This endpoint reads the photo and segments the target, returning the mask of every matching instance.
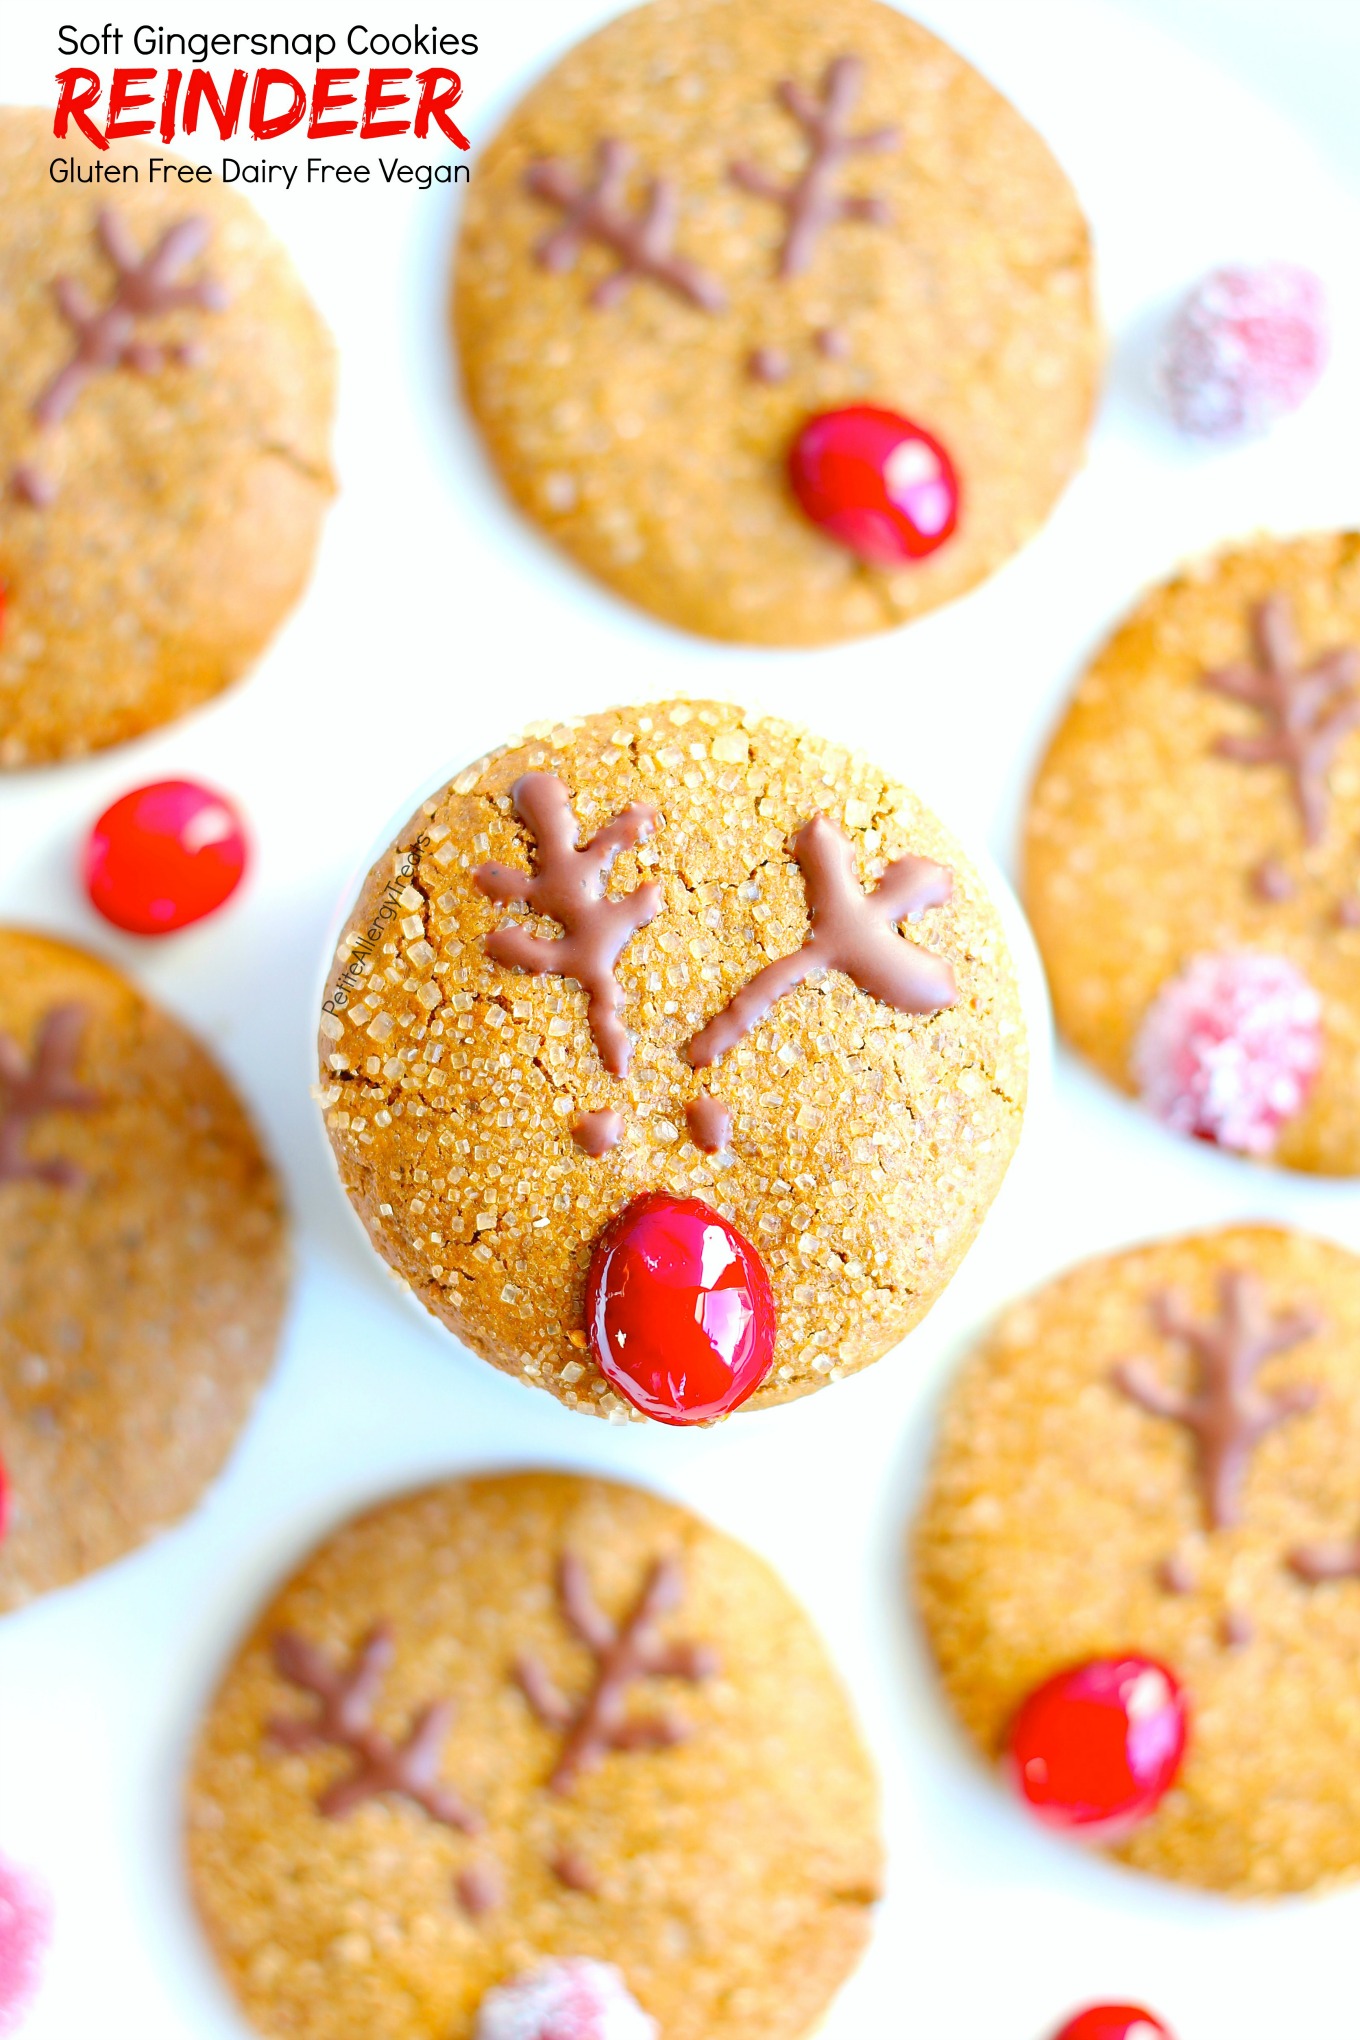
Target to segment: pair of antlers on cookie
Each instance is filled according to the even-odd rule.
[[[638,211],[628,208],[626,188],[634,153],[616,138],[600,140],[593,182],[556,157],[531,164],[524,179],[529,192],[562,210],[562,222],[539,242],[536,255],[542,266],[556,273],[571,269],[587,243],[595,242],[616,255],[618,266],[595,285],[589,302],[601,310],[616,304],[637,278],[647,278],[709,313],[724,311],[727,297],[716,277],[673,248],[680,217],[679,187],[672,178],[656,177]],[[787,225],[778,258],[778,274],[787,279],[807,270],[822,230],[844,219],[886,224],[887,208],[877,195],[845,195],[836,188],[841,168],[851,156],[896,148],[900,131],[892,126],[852,135],[849,121],[863,84],[863,64],[845,54],[828,65],[819,97],[790,79],[778,85],[775,96],[808,138],[808,156],[801,171],[784,184],[747,159],[730,164],[730,178],[737,187],[782,209]]]
[[[582,846],[568,788],[557,775],[534,772],[515,781],[511,796],[535,838],[538,870],[533,874],[495,862],[476,867],[472,881],[487,897],[502,904],[519,903],[561,925],[561,938],[537,936],[525,927],[504,926],[486,937],[486,951],[497,961],[532,975],[553,974],[574,978],[587,993],[590,1031],[605,1067],[615,1077],[628,1073],[631,1042],[620,1018],[623,995],[614,972],[625,945],[662,909],[661,887],[653,880],[616,899],[605,893],[610,870],[619,852],[645,844],[659,823],[655,808],[632,803]],[[820,812],[798,831],[791,848],[803,876],[811,929],[801,948],[761,969],[687,1044],[688,1060],[700,1069],[717,1061],[784,996],[817,971],[840,970],[867,994],[900,1011],[929,1015],[954,1003],[957,993],[951,964],[897,935],[898,924],[951,898],[952,874],[929,859],[907,856],[890,865],[873,891],[864,893],[856,875],[854,845]]]

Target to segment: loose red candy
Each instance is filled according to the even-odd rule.
[[[789,468],[792,487],[803,511],[813,523],[871,564],[892,567],[923,559],[943,545],[957,527],[959,485],[947,451],[934,437],[898,413],[870,406],[853,406],[815,416],[804,425],[791,450]]]
[[[1089,2007],[1068,2021],[1054,2036],[1054,2040],[1173,2040],[1170,2030],[1147,2010],[1131,2004],[1110,2004]]]
[[[1141,1656],[1093,1660],[1061,1672],[1030,1693],[1015,1715],[1009,1736],[1009,1761],[1018,1790],[1031,1809],[1049,1825],[1100,1839],[1116,1839],[1152,1815],[1179,1772],[1187,1740],[1187,1708],[1178,1682],[1164,1666]]]
[[[240,883],[247,861],[247,842],[239,814],[223,796],[190,780],[169,780],[138,788],[113,803],[95,823],[86,848],[85,881],[94,907],[115,926],[140,935],[160,935],[183,929],[221,908]]]
[[[700,1201],[655,1193],[636,1198],[612,1222],[597,1242],[586,1286],[586,1321],[590,1350],[601,1373],[620,1394],[651,1418],[674,1426],[701,1422],[725,1415],[746,1400],[766,1377],[773,1356],[776,1318],[769,1278],[757,1251],[726,1219]]]

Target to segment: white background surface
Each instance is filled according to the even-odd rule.
[[[111,2032],[151,2040],[227,2040],[242,2033],[199,1946],[178,1875],[178,1782],[196,1714],[234,1637],[271,1580],[354,1503],[432,1474],[497,1462],[589,1463],[665,1485],[769,1553],[814,1610],[854,1688],[883,1772],[893,1857],[876,1946],[827,2023],[827,2040],[1038,2040],[1087,1997],[1143,1997],[1187,2040],[1266,2040],[1360,2029],[1360,1895],[1247,1909],[1140,1881],[1038,1834],[965,1756],[936,1700],[900,1591],[901,1536],[929,1438],[932,1404],[963,1335],[1002,1298],[1083,1252],[1173,1227],[1260,1213],[1299,1220],[1360,1248],[1360,1189],[1279,1178],[1170,1141],[1067,1066],[987,1229],[946,1301],[901,1356],[806,1403],[694,1437],[595,1425],[479,1366],[409,1308],[357,1242],[326,1166],[306,1092],[312,996],[324,933],[346,875],[415,786],[533,718],[678,691],[729,693],[868,747],[1008,860],[1017,803],[1043,731],[1088,649],[1140,588],[1188,552],[1245,531],[1355,519],[1360,412],[1360,149],[1352,135],[1360,34],[1343,0],[1289,0],[921,0],[915,10],[975,60],[1041,128],[1071,172],[1096,230],[1113,363],[1089,464],[1040,540],[982,591],[904,633],[817,654],[760,654],[690,642],[622,609],[557,560],[502,507],[458,409],[442,328],[452,209],[447,194],[265,192],[258,201],[291,249],[341,343],[340,497],[308,599],[247,685],[192,721],[89,764],[0,784],[0,912],[91,941],[141,976],[213,1040],[253,1101],[288,1175],[299,1231],[299,1279],[283,1362],[227,1475],[193,1521],[143,1554],[0,1625],[0,1848],[40,1868],[57,1896],[57,1941],[28,2040]],[[1271,253],[1314,262],[1337,302],[1337,364],[1312,404],[1262,446],[1206,456],[1177,445],[1143,392],[1148,337],[1179,288],[1212,261]],[[180,771],[214,779],[244,800],[260,853],[246,894],[218,921],[157,947],[115,938],[85,907],[72,876],[82,830],[126,786]],[[481,141],[530,74],[609,10],[594,0],[502,0],[424,19],[481,34],[482,54],[466,65],[465,125]],[[50,101],[60,7],[9,5],[1,25],[4,97]],[[176,28],[308,25],[275,7],[166,5],[153,18]],[[387,4],[313,13],[398,28],[415,11]],[[1326,168],[1280,116],[1316,122]],[[1157,16],[1193,36],[1207,61],[1146,25]],[[1275,94],[1275,111],[1251,99],[1233,73]]]

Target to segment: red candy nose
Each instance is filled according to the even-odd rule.
[[[946,450],[934,437],[898,413],[869,406],[855,406],[818,415],[805,424],[791,448],[789,470],[793,490],[806,516],[826,533],[872,564],[891,567],[923,559],[943,545],[956,528],[959,496],[957,477]]]
[[[1162,1664],[1132,1655],[1122,1659],[1096,1659],[1060,1673],[1032,1692],[1018,1710],[1009,1733],[1009,1761],[1018,1790],[1032,1810],[1049,1825],[1101,1839],[1115,1839],[1152,1815],[1179,1771],[1187,1740],[1187,1709],[1178,1681]]]
[[[728,1221],[701,1201],[656,1193],[635,1199],[608,1227],[597,1243],[586,1286],[586,1322],[590,1349],[600,1371],[619,1393],[650,1418],[672,1425],[698,1423],[724,1415],[742,1404],[764,1380],[773,1356],[776,1320],[769,1278],[757,1251]]]
[[[1126,2004],[1110,2004],[1089,2007],[1072,2018],[1054,2036],[1054,2040],[1173,2040],[1170,2030],[1149,2012],[1138,2006]]]
[[[85,879],[91,902],[109,922],[134,934],[153,935],[175,932],[207,916],[226,902],[241,880],[247,860],[246,837],[239,816],[222,795],[188,780],[170,780],[137,788],[109,806],[93,827],[86,850]]]

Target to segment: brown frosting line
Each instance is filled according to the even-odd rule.
[[[0,1033],[0,1182],[34,1179],[67,1188],[76,1187],[84,1180],[78,1166],[63,1158],[34,1159],[26,1152],[28,1135],[35,1124],[50,1113],[61,1111],[91,1112],[103,1102],[97,1094],[77,1080],[76,1070],[88,1017],[86,1008],[78,1003],[63,1003],[48,1009],[37,1029],[31,1061],[9,1034]]]
[[[597,242],[619,257],[618,266],[594,286],[588,302],[603,310],[617,304],[637,278],[648,278],[705,311],[716,313],[726,308],[726,295],[720,283],[697,263],[673,252],[679,220],[679,188],[674,179],[659,177],[651,182],[644,205],[637,212],[628,211],[627,186],[636,153],[619,139],[603,138],[597,145],[595,180],[589,184],[561,158],[543,159],[528,166],[524,184],[531,194],[563,210],[562,222],[539,241],[534,254],[541,266],[556,274],[570,271],[589,242]]]
[[[624,1125],[623,1117],[617,1110],[603,1109],[581,1113],[571,1127],[573,1141],[589,1157],[598,1158],[617,1146],[622,1136]]]
[[[788,379],[792,365],[789,355],[783,350],[771,347],[759,347],[749,355],[747,366],[751,379],[774,386]]]
[[[1177,1596],[1185,1596],[1194,1592],[1196,1583],[1194,1571],[1185,1555],[1178,1552],[1167,1557],[1158,1568],[1158,1580],[1164,1591]]]
[[[49,432],[66,418],[87,383],[100,373],[120,369],[146,374],[159,372],[170,358],[189,359],[188,348],[171,350],[147,341],[139,330],[143,322],[183,309],[218,311],[226,304],[224,292],[210,277],[186,284],[182,272],[205,248],[212,232],[206,219],[191,216],[170,227],[148,253],[141,257],[123,221],[108,208],[96,214],[96,238],[115,275],[114,290],[104,306],[96,308],[81,284],[69,276],[58,276],[52,288],[56,305],[73,338],[74,351],[43,388],[30,408],[39,432]],[[14,484],[34,507],[44,507],[55,498],[55,484],[25,463],[14,471]]]
[[[1289,1554],[1287,1563],[1296,1576],[1310,1584],[1318,1584],[1360,1576],[1360,1539],[1298,1547]]]
[[[293,1632],[281,1632],[273,1643],[274,1666],[282,1678],[319,1699],[319,1710],[312,1720],[274,1718],[266,1725],[266,1736],[281,1748],[299,1753],[330,1745],[351,1752],[355,1764],[317,1795],[317,1810],[326,1818],[343,1819],[365,1800],[393,1792],[415,1803],[434,1821],[470,1834],[480,1831],[482,1820],[439,1776],[440,1756],[454,1714],[450,1702],[435,1703],[419,1711],[404,1742],[397,1744],[375,1726],[373,1716],[380,1689],[395,1656],[391,1625],[380,1622],[367,1633],[345,1669],[337,1669],[322,1651]]]
[[[598,1767],[608,1752],[666,1748],[688,1738],[688,1725],[669,1711],[639,1716],[625,1716],[626,1697],[632,1684],[654,1678],[678,1678],[698,1682],[711,1677],[717,1669],[717,1658],[706,1646],[684,1641],[668,1642],[659,1634],[658,1623],[683,1600],[683,1575],[678,1558],[666,1558],[652,1565],[632,1609],[618,1625],[595,1603],[583,1562],[571,1552],[562,1554],[558,1571],[559,1600],[566,1623],[595,1659],[595,1677],[579,1701],[571,1702],[556,1688],[538,1659],[522,1655],[515,1668],[515,1677],[536,1716],[563,1739],[548,1785],[559,1796],[569,1793],[579,1776]]]
[[[565,1888],[587,1896],[598,1895],[599,1883],[592,1867],[580,1853],[568,1846],[557,1853],[550,1866],[555,1877]]]
[[[953,873],[931,860],[908,855],[890,865],[874,890],[865,894],[857,880],[854,844],[820,812],[796,834],[791,849],[803,875],[811,927],[802,948],[762,969],[686,1046],[691,1065],[704,1068],[718,1061],[787,994],[819,970],[840,970],[864,992],[903,1013],[931,1014],[951,1006],[958,996],[954,972],[947,960],[922,949],[897,933],[898,924],[950,900]]]
[[[1253,889],[1260,898],[1272,903],[1284,903],[1296,897],[1298,889],[1296,882],[1281,859],[1269,856],[1257,867],[1252,876]]]
[[[502,1880],[496,1868],[488,1864],[471,1864],[458,1873],[454,1881],[455,1892],[460,1904],[469,1917],[475,1920],[484,1917],[499,1907],[503,1901],[504,1893]]]
[[[20,462],[13,469],[11,479],[12,490],[18,499],[35,509],[46,509],[55,501],[58,493],[57,484],[51,476],[31,462]]]
[[[891,216],[880,196],[842,196],[835,187],[844,164],[856,154],[884,152],[898,147],[901,132],[893,126],[851,135],[847,126],[863,85],[864,65],[854,55],[843,55],[827,66],[819,99],[793,80],[782,81],[776,88],[776,99],[805,132],[810,150],[802,172],[785,185],[747,159],[732,162],[729,176],[742,190],[780,206],[788,221],[778,263],[778,274],[787,279],[808,269],[822,230],[847,219],[886,224]]]
[[[659,819],[652,807],[633,802],[582,847],[568,789],[557,775],[531,772],[516,781],[511,791],[517,810],[535,838],[538,870],[534,876],[495,862],[475,868],[471,880],[486,897],[504,904],[518,902],[561,925],[562,938],[538,937],[522,926],[504,926],[486,937],[485,951],[497,961],[532,975],[554,974],[576,979],[588,996],[588,1024],[605,1069],[617,1077],[627,1073],[631,1043],[619,1016],[624,997],[613,972],[630,937],[653,919],[663,905],[660,887],[652,881],[619,899],[605,894],[609,874],[616,856],[649,840]]]
[[[1307,843],[1317,843],[1325,834],[1329,802],[1328,774],[1343,737],[1360,722],[1360,652],[1350,647],[1333,649],[1304,669],[1300,666],[1292,603],[1284,594],[1274,594],[1251,610],[1251,625],[1257,664],[1238,664],[1203,674],[1203,686],[1260,711],[1265,725],[1257,735],[1222,735],[1213,747],[1219,755],[1247,765],[1282,765],[1288,772]]]
[[[729,1109],[721,1099],[708,1093],[701,1093],[687,1104],[685,1113],[688,1131],[695,1146],[707,1153],[725,1152],[730,1143],[732,1121]]]
[[[1256,1445],[1283,1421],[1314,1408],[1319,1394],[1313,1386],[1293,1385],[1268,1395],[1255,1385],[1255,1376],[1268,1360],[1318,1333],[1324,1322],[1319,1312],[1304,1306],[1276,1316],[1268,1309],[1262,1283],[1248,1270],[1223,1269],[1219,1278],[1220,1310],[1217,1319],[1206,1323],[1193,1319],[1176,1297],[1163,1295],[1152,1300],[1153,1321],[1164,1338],[1187,1345],[1198,1363],[1196,1388],[1185,1394],[1165,1388],[1139,1359],[1123,1362],[1111,1371],[1119,1389],[1149,1413],[1184,1425],[1194,1437],[1207,1522],[1212,1529],[1229,1527],[1240,1521],[1242,1486]]]

